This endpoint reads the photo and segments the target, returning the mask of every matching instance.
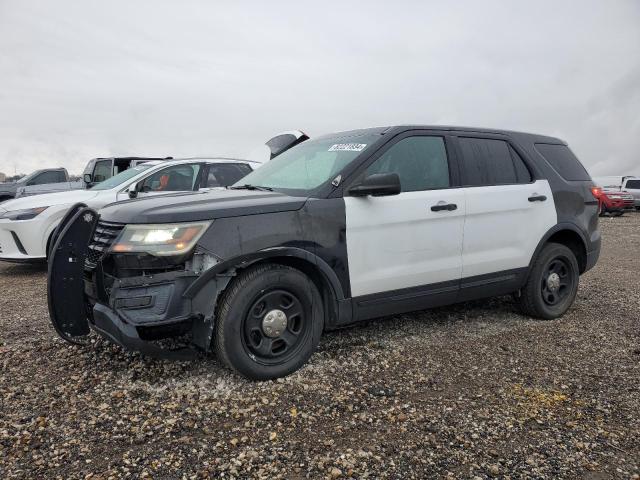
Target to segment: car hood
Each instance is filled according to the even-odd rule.
[[[8,211],[35,208],[45,206],[52,206],[85,202],[97,196],[99,192],[88,190],[75,190],[62,192],[36,195],[23,197],[7,201],[1,204],[1,208]]]
[[[140,224],[185,222],[211,220],[219,218],[270,213],[297,210],[301,208],[306,201],[306,197],[293,197],[277,192],[272,192],[241,190],[218,190],[206,192],[166,195],[126,201],[109,205],[100,210],[101,220],[117,223]]]

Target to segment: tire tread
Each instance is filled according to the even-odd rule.
[[[215,322],[214,347],[217,357],[226,367],[243,376],[247,376],[247,374],[240,371],[236,368],[229,357],[229,353],[225,346],[226,341],[224,329],[225,321],[229,314],[232,308],[233,299],[244,289],[246,285],[261,276],[275,271],[281,273],[289,271],[304,275],[304,273],[297,269],[289,266],[275,263],[269,263],[250,267],[240,272],[232,281],[223,293],[216,309]],[[312,281],[309,278],[310,285],[315,289]]]
[[[520,295],[516,297],[516,302],[523,313],[528,316],[545,320],[550,320],[558,317],[550,313],[541,307],[539,300],[538,282],[532,279],[537,279],[540,273],[545,264],[544,259],[547,254],[554,249],[559,250],[563,250],[572,256],[577,266],[577,261],[574,254],[569,248],[562,244],[553,242],[549,242],[540,252],[533,264],[525,285],[520,291]]]

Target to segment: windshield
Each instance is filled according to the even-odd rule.
[[[141,165],[134,167],[128,169],[108,179],[97,184],[90,189],[93,190],[106,190],[117,187],[124,183],[128,180],[134,177],[145,170],[149,169],[153,165],[141,164]]]
[[[27,182],[27,180],[31,178],[34,175],[27,175],[29,176],[25,176],[17,180],[16,179],[16,183],[23,183]]]
[[[370,134],[351,137],[343,137],[323,138],[316,140],[309,140],[284,152],[238,181],[234,186],[251,185],[287,191],[289,193],[308,194],[326,182],[332,180],[350,163],[378,139],[379,135]]]

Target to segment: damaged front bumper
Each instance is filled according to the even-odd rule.
[[[104,236],[96,211],[80,206],[75,213],[64,220],[51,252],[48,281],[49,309],[52,322],[62,338],[75,343],[75,337],[86,335],[92,329],[102,336],[126,349],[133,350],[155,357],[181,359],[190,359],[200,351],[210,351],[214,325],[214,313],[218,294],[231,278],[225,275],[217,276],[207,283],[207,288],[195,292],[189,289],[200,276],[200,271],[188,270],[193,262],[174,266],[172,271],[150,273],[141,269],[129,270],[126,278],[117,278],[104,270],[103,261],[86,255],[97,235]]]

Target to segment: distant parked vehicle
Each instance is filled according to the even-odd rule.
[[[603,187],[599,186],[591,188],[593,195],[598,199],[599,211],[600,216],[610,215],[617,216],[621,216],[625,211],[633,208],[633,197],[628,192],[624,192],[610,187]]]
[[[625,177],[622,184],[622,190],[626,191],[634,197],[634,206],[636,210],[640,210],[640,178],[634,177]]]
[[[83,180],[70,182],[67,170],[63,168],[40,169],[14,182],[0,183],[0,203],[16,198],[21,197],[89,188],[129,168],[154,160],[168,160],[173,157],[160,158],[144,157],[113,157],[109,158],[98,158],[90,160],[84,170]]]
[[[0,203],[15,198],[32,195],[65,191],[82,188],[83,182],[70,182],[67,170],[63,168],[54,168],[37,170],[15,182],[0,183]]]
[[[640,210],[640,179],[639,177],[627,175],[628,176],[607,176],[594,178],[594,182],[604,189],[617,190],[622,191],[633,197],[633,206],[636,210]],[[626,199],[628,195],[624,195]]]
[[[166,162],[162,161],[148,161],[142,164],[125,170],[88,190],[82,189],[11,200],[0,205],[0,260],[11,262],[38,262],[46,259],[51,237],[61,219],[72,205],[80,202],[96,209],[108,204],[124,200],[181,192],[205,191],[223,187],[233,184],[252,171],[251,161],[242,160],[193,158]]]

